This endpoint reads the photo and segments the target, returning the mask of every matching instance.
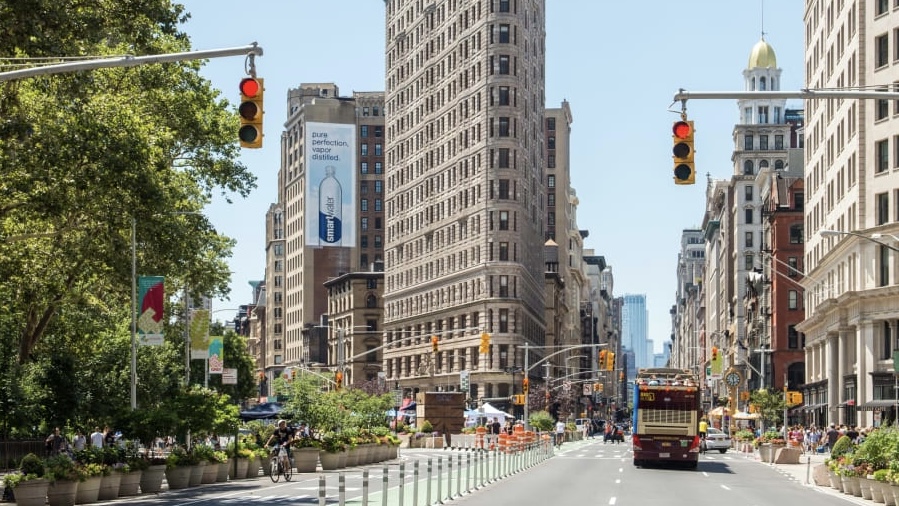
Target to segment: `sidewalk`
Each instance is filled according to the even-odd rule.
[[[825,471],[819,469],[817,473],[818,479],[816,484],[816,467],[822,466],[829,457],[829,453],[802,454],[799,459],[800,464],[777,464],[763,463],[757,450],[751,454],[743,453],[747,460],[753,460],[762,465],[770,467],[782,474],[792,481],[796,482],[803,486],[812,488],[819,492],[839,497],[853,503],[867,506],[876,504],[872,501],[846,494],[831,487]]]

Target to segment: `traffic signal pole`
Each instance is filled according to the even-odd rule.
[[[899,91],[849,90],[829,89],[825,90],[809,89],[804,89],[797,91],[706,91],[691,92],[681,89],[674,96],[674,101],[684,103],[691,99],[767,99],[797,99],[810,100],[835,98],[844,99],[899,99]]]
[[[22,79],[31,77],[105,68],[124,67],[130,67],[149,64],[236,56],[245,55],[251,59],[251,63],[248,67],[248,73],[255,77],[255,68],[252,64],[252,58],[263,55],[263,49],[254,42],[247,46],[156,55],[136,56],[127,55],[119,57],[77,61],[36,67],[5,72],[0,72],[0,82]]]

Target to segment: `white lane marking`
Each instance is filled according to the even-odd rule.
[[[729,487],[723,484],[721,484],[720,487],[726,490],[732,490]]]
[[[616,497],[611,497],[608,504],[611,505],[615,505],[616,503]]]
[[[616,479],[615,482],[616,484],[620,484],[621,483],[621,479]]]
[[[619,473],[622,473],[623,472],[623,468],[619,468]]]
[[[709,476],[708,472],[703,471],[702,474],[705,477],[709,477]]]

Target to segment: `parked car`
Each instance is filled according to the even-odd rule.
[[[730,436],[726,433],[719,429],[711,427],[707,429],[706,437],[703,450],[706,451],[717,450],[723,454],[732,446],[732,442]]]

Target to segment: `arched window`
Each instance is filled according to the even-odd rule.
[[[377,299],[375,295],[373,294],[369,294],[366,299],[366,307],[369,308],[376,308],[377,306]]]
[[[773,91],[777,91],[778,89],[776,85],[776,78],[774,78],[772,77],[770,81],[770,89]]]
[[[754,165],[752,161],[753,160],[747,160],[744,162],[743,173],[745,175],[753,175],[754,173]]]
[[[766,89],[766,79],[765,77],[761,77],[759,83],[759,90],[761,91],[765,91]]]
[[[761,160],[759,163],[759,171],[760,171],[768,167],[769,167],[769,162],[766,160]]]
[[[750,81],[750,91],[755,91],[756,86],[755,82],[755,78],[753,76]]]
[[[776,160],[774,166],[775,170],[783,170],[784,168],[784,162],[781,160]]]

